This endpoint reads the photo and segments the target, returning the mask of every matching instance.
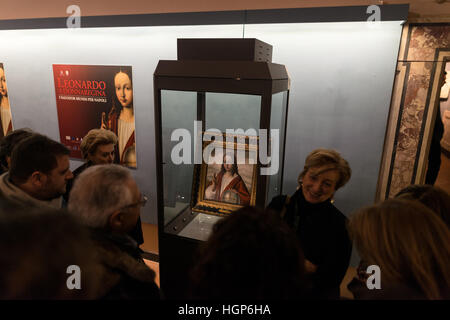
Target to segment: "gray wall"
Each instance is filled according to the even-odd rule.
[[[52,68],[52,64],[120,65],[131,65],[133,73],[133,87],[136,128],[137,160],[138,168],[133,173],[142,192],[148,196],[150,200],[142,212],[142,221],[157,225],[155,144],[154,137],[153,82],[153,74],[159,59],[177,59],[177,37],[238,37],[242,35],[242,26],[229,25],[223,26],[144,27],[117,28],[67,29],[39,30],[0,31],[0,42],[2,46],[0,53],[0,61],[4,64],[13,118],[14,128],[29,127],[59,141],[59,131]],[[71,160],[71,169],[77,168],[83,161]]]
[[[374,201],[389,109],[401,32],[400,22],[384,22],[376,25],[361,22],[329,23],[275,25],[246,25],[246,37],[257,38],[273,45],[273,56],[276,63],[285,64],[291,79],[284,173],[283,193],[293,194],[297,186],[297,176],[302,171],[305,158],[313,149],[322,147],[336,149],[348,160],[353,172],[350,182],[335,194],[336,206],[347,215],[357,208]]]
[[[336,148],[349,161],[353,170],[352,180],[336,196],[336,205],[346,214],[357,208],[374,200],[401,32],[400,22],[383,22],[375,26],[364,23],[344,23],[285,24],[245,25],[245,37],[259,39],[273,45],[273,62],[286,64],[291,80],[291,87],[283,193],[292,193],[296,186],[296,177],[301,170],[306,156],[313,149],[319,147]],[[138,169],[133,172],[143,193],[150,197],[150,204],[145,208],[142,218],[144,222],[157,223],[156,202],[156,176],[153,105],[153,72],[159,59],[176,59],[176,39],[186,37],[242,37],[243,25],[218,26],[140,27],[124,28],[99,28],[72,30],[64,29],[0,31],[0,62],[4,62],[15,128],[29,127],[59,141],[59,132],[52,71],[52,64],[127,65],[133,66],[134,97]],[[71,161],[72,170],[80,165],[81,161]]]

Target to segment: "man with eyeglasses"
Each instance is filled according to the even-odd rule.
[[[154,271],[147,267],[141,256],[141,252],[136,241],[128,233],[136,226],[140,213],[140,208],[146,204],[147,197],[141,194],[138,187],[129,170],[119,165],[110,164],[92,166],[82,172],[76,180],[70,194],[68,208],[69,212],[80,219],[82,223],[91,228],[92,234],[100,260],[100,276],[104,285],[99,292],[98,298],[109,299],[159,299],[159,289],[154,281],[155,277]]]

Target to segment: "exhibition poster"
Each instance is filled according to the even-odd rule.
[[[115,162],[130,167],[136,167],[135,123],[133,101],[132,66],[107,66],[85,65],[58,65],[54,64],[53,69],[58,117],[61,142],[69,148],[73,158],[83,159],[80,148],[83,137],[92,129],[102,129],[114,131],[118,138]]]
[[[5,70],[3,63],[0,63],[0,115],[1,119],[0,124],[1,128],[0,129],[0,137],[4,137],[7,133],[13,130],[12,119],[12,115],[9,101],[8,90],[6,81]]]

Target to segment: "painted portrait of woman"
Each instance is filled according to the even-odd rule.
[[[12,116],[9,101],[8,92],[3,64],[0,62],[0,115],[1,119],[0,124],[1,128],[0,133],[0,137],[4,137],[9,132],[13,130],[12,121]]]
[[[228,153],[224,155],[222,164],[219,173],[214,173],[205,190],[205,200],[212,200],[245,206],[250,204],[250,194],[244,181],[239,173],[236,158],[231,155]]]
[[[135,140],[135,121],[133,103],[133,88],[131,71],[131,67],[122,67],[114,74],[114,90],[112,107],[108,115],[102,113],[102,123],[101,128],[113,131],[118,137],[118,163],[131,167],[136,167]]]

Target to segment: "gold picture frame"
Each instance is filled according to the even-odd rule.
[[[243,143],[238,140],[233,142],[222,141],[226,139],[207,141],[202,144],[202,152],[203,158],[197,185],[198,186],[197,199],[196,203],[192,210],[198,212],[221,215],[225,214],[229,214],[238,209],[248,205],[254,206],[256,201],[257,171],[257,144],[251,144],[247,140]],[[227,136],[229,140],[229,135],[224,135],[223,138]]]

